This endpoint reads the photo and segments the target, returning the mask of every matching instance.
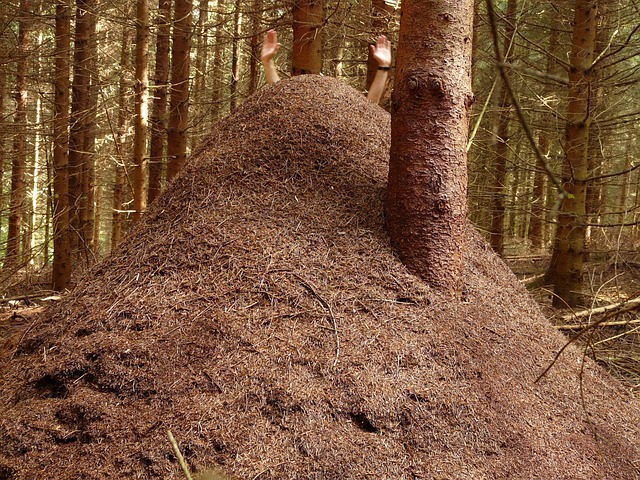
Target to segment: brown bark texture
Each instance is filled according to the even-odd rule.
[[[297,0],[294,5],[293,10],[293,34],[292,57],[292,75],[311,74],[320,74],[322,67],[323,36],[324,8],[324,0]]]
[[[69,89],[70,85],[69,76],[69,52],[71,39],[70,28],[70,21],[71,9],[69,0],[59,0],[56,4],[55,59],[54,102],[54,134],[53,157],[54,186],[53,205],[54,251],[52,278],[52,289],[59,291],[65,289],[70,282],[72,269],[69,232],[69,206],[68,197],[69,177],[68,166],[69,144]]]
[[[570,58],[568,103],[567,108],[567,129],[564,149],[566,153],[563,168],[564,187],[569,195],[562,203],[558,218],[555,242],[548,278],[554,285],[554,306],[575,306],[580,304],[583,278],[583,260],[586,226],[586,197],[588,170],[588,143],[591,118],[589,99],[592,72],[590,68],[593,61],[596,35],[597,0],[576,0],[574,25]]]
[[[167,126],[166,116],[167,104],[167,85],[169,73],[169,50],[171,7],[171,0],[159,0],[158,5],[155,69],[154,76],[154,89],[151,122],[150,156],[149,161],[148,200],[149,205],[159,195],[161,188],[164,153],[164,142]]]
[[[15,129],[13,143],[11,185],[9,215],[6,251],[4,267],[14,266],[19,260],[20,246],[20,231],[23,217],[26,192],[25,174],[26,162],[27,116],[27,105],[29,54],[30,37],[29,22],[31,6],[29,0],[22,0],[19,7],[18,32],[18,50],[19,56],[17,60],[15,96],[16,104],[14,119]]]
[[[444,1],[439,0],[430,2],[403,1],[396,67],[396,80],[392,103],[392,130],[387,205],[387,221],[391,242],[408,268],[435,287],[456,296],[461,291],[467,207],[466,200],[467,183],[466,156],[469,117],[473,98],[471,91],[471,46],[473,2],[469,0]]]
[[[168,156],[167,179],[169,181],[174,178],[184,165],[186,161],[189,100],[189,77],[192,23],[192,0],[176,0],[174,6],[173,38],[172,53],[171,94],[167,152]]]
[[[134,220],[138,220],[146,208],[146,168],[147,164],[146,156],[148,121],[148,61],[149,39],[149,8],[147,0],[137,0],[136,19],[136,54],[135,77],[135,110],[134,133],[133,184]]]
[[[77,0],[76,5],[76,16],[74,40],[73,79],[72,90],[69,147],[69,197],[70,219],[70,239],[72,254],[87,248],[83,243],[83,234],[82,209],[86,204],[86,198],[83,198],[83,189],[87,187],[83,182],[83,175],[86,170],[86,163],[88,159],[86,145],[90,140],[87,136],[89,125],[91,70],[92,61],[91,57],[92,49],[90,44],[95,28],[94,0]]]

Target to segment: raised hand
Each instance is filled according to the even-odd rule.
[[[275,30],[271,29],[266,33],[261,52],[261,61],[264,63],[270,61],[277,53],[281,45],[277,40],[277,34]]]
[[[377,39],[376,44],[370,46],[372,55],[376,60],[379,67],[390,67],[392,59],[391,47],[391,43],[389,39],[384,35],[380,35]]]

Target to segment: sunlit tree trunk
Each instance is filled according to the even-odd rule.
[[[25,175],[26,160],[27,114],[27,99],[30,34],[29,26],[31,12],[29,0],[20,0],[18,26],[18,51],[15,94],[16,104],[14,119],[15,130],[14,134],[12,155],[11,196],[10,200],[8,232],[4,267],[15,266],[19,260],[20,248],[20,233],[23,216],[26,192]]]
[[[126,26],[124,26],[122,35],[119,84],[118,103],[117,137],[115,142],[117,151],[116,160],[113,166],[114,170],[113,179],[113,189],[111,245],[112,251],[121,241],[123,236],[125,216],[123,212],[124,204],[124,190],[125,172],[127,168],[127,158],[126,149],[127,143],[126,128],[128,115],[127,106],[127,91],[129,87],[126,76],[126,72],[130,70],[131,65],[130,44],[132,35],[132,31]]]
[[[588,175],[588,144],[591,115],[589,100],[592,73],[591,68],[595,46],[597,2],[593,0],[576,0],[569,74],[569,87],[567,113],[567,130],[565,142],[565,161],[563,169],[564,186],[569,195],[562,203],[559,215],[553,254],[548,276],[554,285],[554,306],[577,306],[580,302],[583,277],[583,259],[586,225],[586,182]]]
[[[292,75],[309,74],[319,74],[322,68],[323,38],[324,4],[324,0],[296,0],[293,7],[293,34],[292,57]]]
[[[172,63],[170,113],[168,127],[168,141],[167,152],[168,156],[167,181],[173,179],[182,168],[186,161],[189,99],[189,77],[192,23],[192,5],[191,0],[175,0],[173,27]]]
[[[422,2],[407,0],[402,2],[402,16],[396,64],[396,79],[392,102],[392,131],[387,203],[387,221],[392,244],[407,267],[435,287],[453,295],[459,295],[462,285],[463,258],[465,249],[467,176],[466,148],[470,110],[473,100],[470,81],[473,2],[468,0]]]
[[[238,101],[238,85],[239,77],[240,55],[240,44],[241,40],[240,36],[242,17],[240,8],[241,6],[241,0],[235,0],[234,21],[234,26],[232,44],[231,80],[230,81],[230,110],[232,111],[237,107]]]
[[[167,86],[169,70],[169,46],[171,11],[171,0],[159,0],[158,11],[154,83],[153,106],[151,121],[151,130],[148,191],[148,203],[152,202],[160,193],[162,180],[164,152],[164,141],[167,131],[166,111],[167,105]]]
[[[149,39],[149,9],[147,0],[137,0],[136,17],[136,51],[135,74],[135,108],[134,133],[133,186],[134,220],[138,220],[146,208],[146,162],[148,107],[148,61]]]

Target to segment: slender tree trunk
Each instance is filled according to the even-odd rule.
[[[563,201],[559,215],[554,250],[548,276],[554,284],[554,306],[577,306],[581,301],[581,295],[583,271],[583,259],[586,225],[586,180],[588,176],[588,144],[591,115],[589,100],[592,73],[591,68],[595,48],[597,0],[576,0],[571,54],[570,55],[569,88],[567,112],[567,129],[565,145],[566,156],[563,170],[564,186],[570,196]]]
[[[262,18],[263,0],[253,0],[253,8],[254,12],[252,17],[251,30],[251,45],[250,68],[249,94],[253,93],[257,90],[260,76],[260,62],[261,44],[262,40],[259,34]]]
[[[123,211],[124,203],[124,188],[125,174],[127,167],[126,144],[127,146],[126,128],[128,115],[127,106],[127,91],[129,87],[125,73],[131,69],[130,61],[131,57],[129,49],[131,40],[132,32],[127,26],[123,26],[122,36],[118,104],[117,138],[116,141],[117,157],[118,161],[114,162],[114,173],[112,215],[111,248],[113,250],[121,242],[124,229],[124,215]]]
[[[91,18],[88,49],[89,53],[87,65],[90,73],[90,79],[87,102],[87,109],[85,117],[85,126],[84,141],[81,165],[81,189],[80,216],[82,251],[87,266],[91,265],[95,259],[92,254],[94,247],[93,243],[95,194],[94,190],[95,184],[95,146],[97,131],[96,117],[97,113],[97,102],[99,83],[99,77],[97,61],[98,46],[96,33],[97,21],[97,16],[94,11]]]
[[[134,153],[133,164],[134,168],[133,183],[134,220],[138,220],[146,208],[147,195],[146,190],[146,160],[148,109],[148,61],[149,39],[149,9],[147,0],[137,0],[136,19],[136,58],[135,81],[135,112],[134,135]]]
[[[240,62],[240,36],[242,17],[240,8],[241,6],[241,0],[235,0],[234,25],[232,45],[232,63],[231,70],[230,93],[230,111],[234,111],[237,106],[239,68]]]
[[[466,200],[467,182],[466,148],[470,110],[473,101],[470,80],[473,4],[471,0],[437,0],[429,3],[407,0],[402,2],[402,16],[396,64],[396,81],[392,101],[392,133],[387,202],[388,228],[393,245],[408,268],[425,279],[429,284],[453,295],[459,295],[461,290],[467,214]]]
[[[218,0],[217,5],[215,44],[214,52],[213,71],[213,85],[211,105],[212,121],[214,122],[222,116],[224,110],[223,106],[227,102],[223,102],[224,82],[223,68],[225,51],[223,47],[224,43],[224,0]]]
[[[322,68],[324,9],[324,0],[296,0],[293,9],[293,34],[292,57],[292,75],[309,74],[319,74]]]
[[[501,257],[504,252],[504,232],[506,200],[508,190],[507,179],[507,166],[509,159],[509,127],[512,107],[511,100],[504,83],[500,81],[500,88],[498,96],[500,103],[497,111],[494,144],[494,174],[491,229],[491,246]],[[509,59],[511,53],[513,37],[515,31],[516,11],[516,0],[508,0],[506,16],[504,43],[503,47],[505,62]]]
[[[171,0],[159,0],[156,45],[156,57],[154,81],[154,94],[151,127],[149,170],[148,203],[152,202],[160,194],[162,178],[164,153],[164,141],[167,130],[166,114],[167,102],[167,86],[169,70],[169,46],[171,11]]]
[[[167,151],[169,159],[167,171],[167,181],[173,179],[182,168],[186,161],[188,119],[189,97],[189,72],[191,43],[192,7],[191,0],[175,0],[173,34],[171,89],[170,114],[168,128],[168,144]]]
[[[193,151],[199,144],[204,134],[204,121],[206,109],[203,106],[203,101],[206,82],[205,81],[205,74],[207,70],[208,50],[208,46],[207,35],[205,30],[208,19],[208,0],[200,0],[198,21],[196,25],[196,32],[197,40],[196,55],[195,78],[193,94],[193,98],[198,99],[194,104],[193,113],[192,115],[194,127],[191,133],[191,150]]]
[[[64,290],[69,284],[71,277],[72,269],[69,230],[69,208],[68,199],[69,177],[68,167],[69,143],[69,54],[71,39],[70,29],[71,11],[70,0],[58,0],[56,6],[56,18],[55,49],[54,118],[53,175],[54,179],[53,212],[54,242],[54,253],[52,275],[52,288],[57,291]]]
[[[19,57],[17,61],[16,80],[16,109],[14,119],[15,130],[13,143],[10,209],[6,251],[4,267],[14,267],[20,259],[20,233],[23,216],[26,191],[25,177],[26,157],[27,115],[27,104],[30,31],[30,10],[31,6],[29,0],[20,0],[18,27],[18,47]]]
[[[545,212],[546,207],[547,177],[544,171],[540,168],[534,166],[535,172],[532,204],[531,211],[531,219],[529,229],[529,237],[532,249],[540,249],[544,247],[545,241],[545,227],[546,223]],[[558,66],[555,57],[558,47],[558,29],[557,22],[554,15],[548,20],[552,23],[549,32],[549,42],[546,68],[546,72],[549,76],[558,74]],[[550,133],[547,129],[542,129],[539,135],[539,146],[540,150],[546,157],[548,162],[551,158],[551,154],[552,138]],[[546,86],[544,92],[543,96],[547,97],[551,94],[553,90],[550,86]],[[548,114],[543,118],[550,118]]]

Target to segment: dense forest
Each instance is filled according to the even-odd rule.
[[[7,292],[27,274],[53,271],[52,286],[56,291],[69,287],[73,271],[82,271],[110,251],[184,163],[217,121],[228,114],[265,83],[260,64],[260,46],[266,30],[277,29],[283,48],[276,60],[283,77],[301,69],[335,77],[364,92],[375,73],[368,45],[382,32],[397,44],[399,9],[397,2],[226,0],[192,2],[188,0],[55,1],[22,0],[2,3],[0,78],[0,237],[3,257],[2,286]],[[556,285],[557,305],[577,304],[574,293],[582,288],[583,260],[637,249],[640,182],[637,146],[640,74],[639,7],[635,2],[593,1],[523,2],[475,3],[473,45],[473,86],[475,100],[468,141],[469,217],[500,256],[552,255],[544,280]],[[387,92],[382,105],[391,110],[391,96]]]

